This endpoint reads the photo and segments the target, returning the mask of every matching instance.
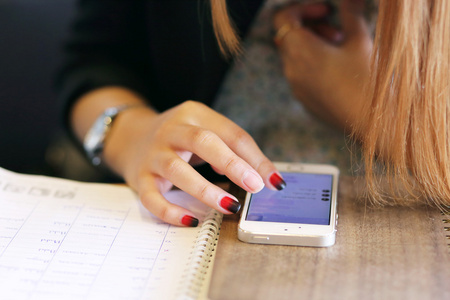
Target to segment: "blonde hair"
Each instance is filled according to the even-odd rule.
[[[449,155],[450,95],[450,10],[449,0],[398,0],[394,1],[382,0],[380,4],[372,57],[372,70],[368,88],[368,104],[362,112],[360,123],[355,124],[355,133],[361,138],[366,169],[365,174],[370,194],[375,203],[382,201],[380,182],[373,172],[378,161],[382,161],[383,171],[391,186],[390,190],[394,200],[401,200],[400,189],[404,188],[413,198],[439,205],[450,204],[450,159]]]
[[[234,24],[230,19],[226,3],[226,0],[210,0],[210,4],[211,8],[213,25],[215,35],[218,42],[219,47],[222,53],[227,57],[234,56],[240,54],[241,50],[239,37],[237,33],[236,28]]]
[[[376,204],[404,203],[402,191],[406,190],[413,199],[433,203],[441,207],[450,204],[450,104],[450,1],[446,0],[380,0],[371,67],[371,77],[367,87],[366,107],[360,112],[361,120],[354,125],[354,135],[361,141],[365,168],[365,175],[371,201]],[[229,44],[228,41],[233,34],[227,12],[225,0],[210,0],[215,29],[221,48],[228,49],[228,53],[236,53],[236,40]],[[390,186],[388,201],[383,193],[385,189],[380,183],[380,174],[387,178]]]

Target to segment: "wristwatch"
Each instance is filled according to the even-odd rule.
[[[106,109],[96,120],[92,126],[87,133],[84,139],[83,144],[84,149],[87,156],[90,160],[93,165],[97,166],[101,164],[101,155],[103,151],[105,139],[112,125],[114,120],[118,115],[121,112],[136,105],[119,105],[121,106],[111,107]]]

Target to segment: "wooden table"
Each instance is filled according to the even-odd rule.
[[[450,299],[450,239],[449,224],[444,222],[450,217],[431,207],[418,206],[413,208],[399,207],[387,207],[375,209],[367,207],[358,195],[358,188],[351,177],[340,178],[338,205],[339,219],[336,244],[329,248],[318,248],[249,244],[241,242],[237,239],[237,230],[238,216],[225,217],[222,226],[209,294],[211,299],[266,299],[404,299]]]

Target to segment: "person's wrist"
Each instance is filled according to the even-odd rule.
[[[83,145],[87,156],[93,165],[97,166],[101,164],[101,158],[105,142],[116,118],[121,113],[136,106],[136,105],[123,104],[121,105],[106,108],[94,122],[86,134],[83,140]]]
[[[130,162],[130,159],[134,159],[136,155],[136,148],[139,142],[143,139],[145,134],[149,130],[148,125],[151,120],[158,115],[157,113],[147,106],[142,106],[127,110],[122,113],[116,118],[114,126],[109,133],[103,149],[103,159],[106,166],[117,174],[123,177],[127,166]]]

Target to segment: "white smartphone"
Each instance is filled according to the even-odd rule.
[[[337,193],[339,169],[331,165],[315,164],[283,163],[275,163],[286,183],[286,187],[280,191],[273,191],[266,188],[255,194],[247,193],[238,228],[238,238],[242,241],[250,243],[326,247],[334,245],[335,241],[337,220]]]

